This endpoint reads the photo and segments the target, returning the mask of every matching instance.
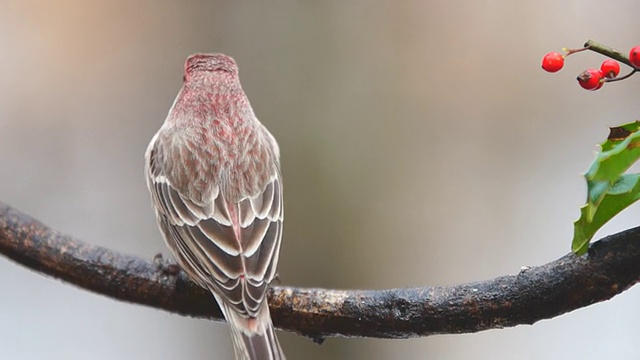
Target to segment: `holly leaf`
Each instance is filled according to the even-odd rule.
[[[611,129],[608,139],[601,144],[601,149],[585,175],[587,183],[587,202],[581,209],[581,216],[574,224],[574,237],[572,243],[572,249],[578,256],[587,252],[590,241],[598,230],[612,218],[627,207],[640,199],[640,174],[629,174],[623,175],[640,157],[640,120]]]
[[[581,255],[587,252],[590,241],[598,230],[612,218],[626,208],[640,199],[640,174],[626,174],[621,176],[614,186],[612,186],[597,207],[593,215],[587,214],[589,204],[584,205],[581,209],[581,218],[574,223],[574,236],[572,244],[572,249],[577,255]]]

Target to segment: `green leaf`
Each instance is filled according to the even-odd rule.
[[[587,202],[581,209],[581,216],[574,224],[574,236],[572,244],[572,250],[579,255],[586,253],[590,241],[599,228],[624,209],[640,199],[639,174],[631,174],[623,175],[640,157],[640,122],[636,121],[611,129],[608,139],[601,144],[601,152],[597,154],[594,161],[585,175],[588,189]]]
[[[577,255],[581,255],[587,252],[590,241],[599,229],[612,218],[627,207],[640,199],[640,174],[625,174],[611,187],[609,191],[603,198],[599,205],[594,210],[593,216],[589,217],[587,213],[590,204],[587,204],[581,208],[581,218],[574,223],[574,236],[572,244],[572,249]]]
[[[609,137],[601,146],[601,150],[585,175],[588,186],[589,203],[590,202],[597,206],[606,193],[609,187],[613,185],[624,172],[640,158],[640,123],[636,122],[612,129]]]

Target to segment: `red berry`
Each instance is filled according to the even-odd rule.
[[[543,58],[542,63],[542,67],[545,71],[553,73],[558,71],[563,68],[564,62],[564,57],[562,54],[555,52],[551,52],[546,54]]]
[[[630,50],[629,57],[630,61],[636,68],[640,67],[640,46],[635,46]]]
[[[600,69],[606,78],[615,78],[620,72],[620,66],[618,62],[614,60],[608,59],[602,62]]]
[[[592,89],[592,91],[594,91],[598,90],[604,86],[605,82],[606,81],[599,81],[598,86],[597,84],[596,88]]]
[[[601,86],[601,81],[604,77],[601,71],[597,69],[588,69],[581,73],[577,78],[578,82],[579,82],[580,86],[587,90],[595,90],[599,89],[602,85]]]

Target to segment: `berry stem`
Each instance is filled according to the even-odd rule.
[[[584,48],[575,49],[563,48],[562,50],[567,53],[566,54],[565,57],[573,54],[576,53],[584,51],[589,50],[589,47],[582,47]]]
[[[638,70],[634,69],[629,73],[623,76],[614,78],[610,78],[603,80],[608,83],[613,82],[624,80],[630,77],[635,74]]]

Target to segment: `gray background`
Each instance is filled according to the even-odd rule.
[[[603,2],[599,1],[412,1],[242,2],[220,1],[1,1],[0,5],[0,199],[62,231],[92,243],[148,258],[165,249],[156,227],[142,173],[144,150],[165,116],[180,86],[184,58],[194,52],[226,52],[238,61],[242,83],[258,116],[280,142],[285,180],[286,222],[280,272],[285,285],[336,288],[381,288],[454,284],[517,273],[521,266],[543,264],[567,253],[572,235],[572,224],[586,195],[582,173],[593,158],[594,146],[607,135],[607,126],[638,119],[638,78],[590,92],[582,91],[573,79],[585,67],[598,66],[602,58],[591,53],[573,57],[562,72],[553,76],[540,71],[540,58],[548,51],[580,46],[588,37],[626,50],[639,42],[638,1]],[[111,300],[38,275],[0,257],[0,359],[228,359],[232,355],[226,326]],[[634,288],[615,299],[530,326],[465,335],[439,336],[410,340],[330,339],[322,346],[288,333],[279,334],[290,359],[637,359],[640,288]],[[600,235],[635,226],[640,211],[635,206],[607,226]]]

